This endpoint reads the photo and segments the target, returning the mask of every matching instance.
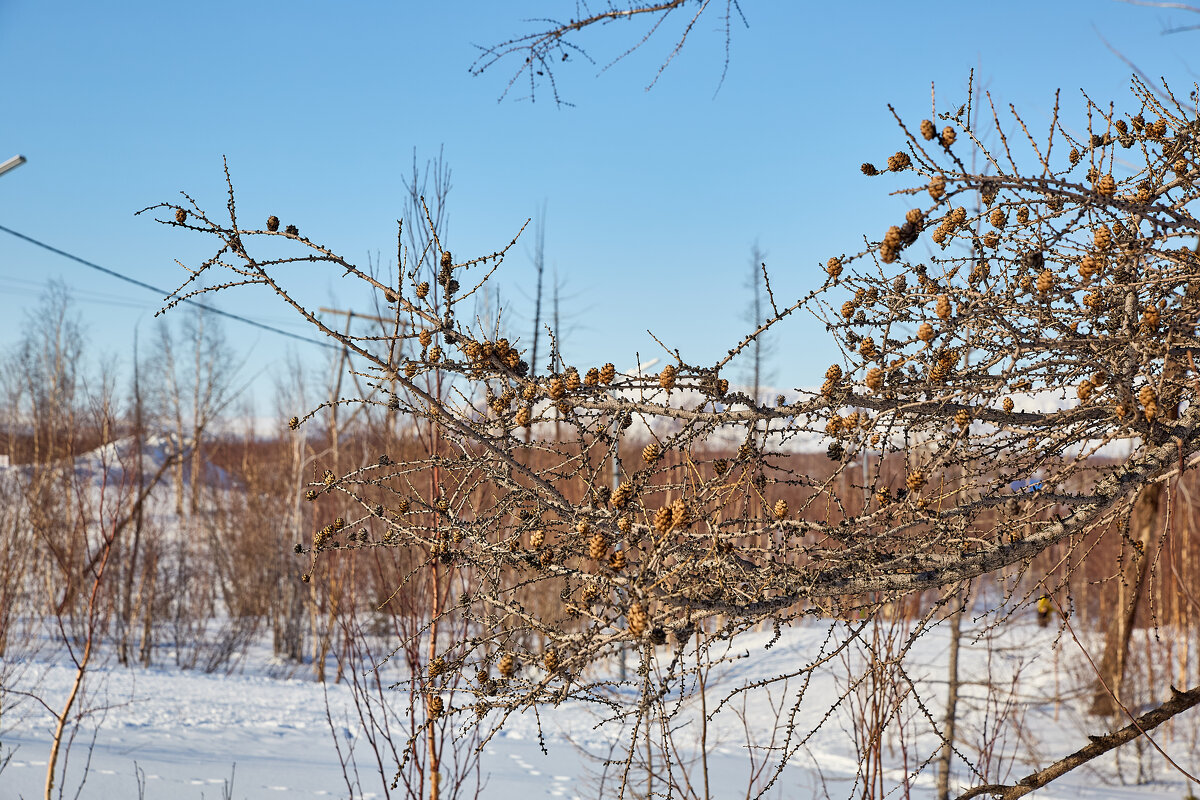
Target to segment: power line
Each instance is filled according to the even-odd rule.
[[[0,224],[0,230],[43,249],[133,285],[155,292],[161,296],[167,297],[170,293],[160,288],[117,272],[4,226]],[[310,338],[276,328],[186,297],[179,302],[192,305],[205,311],[261,329],[310,344],[313,344],[340,351],[341,347],[330,342]]]

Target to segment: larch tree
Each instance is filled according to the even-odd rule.
[[[515,712],[575,698],[602,703],[617,721],[671,720],[670,701],[707,650],[758,626],[779,630],[812,615],[857,620],[923,592],[926,598],[904,650],[955,608],[968,581],[989,580],[1009,595],[1041,595],[1069,616],[1068,578],[1084,544],[1105,530],[1127,530],[1139,507],[1200,459],[1200,408],[1194,404],[1200,276],[1195,209],[1200,192],[1200,124],[1195,90],[1185,99],[1135,78],[1126,111],[1085,98],[1086,130],[1077,134],[1061,122],[1057,96],[1046,134],[1036,135],[1021,116],[970,96],[910,126],[897,115],[896,149],[883,166],[864,163],[861,171],[909,202],[907,214],[869,230],[866,245],[824,255],[821,283],[799,298],[780,300],[765,280],[765,319],[716,362],[699,364],[684,350],[661,342],[667,363],[656,375],[618,373],[612,362],[533,371],[525,350],[467,312],[518,240],[488,254],[456,259],[431,214],[421,239],[400,238],[396,274],[374,275],[290,226],[243,222],[229,177],[226,214],[212,214],[190,199],[150,207],[163,224],[213,239],[215,256],[192,268],[170,303],[213,291],[260,285],[351,354],[372,394],[342,402],[380,403],[429,436],[428,457],[356,465],[310,486],[310,500],[339,494],[357,513],[320,528],[302,550],[315,563],[332,550],[387,547],[417,551],[449,590],[428,621],[429,630],[452,615],[467,633],[444,649],[430,637],[429,675],[470,677],[445,696],[429,682],[429,721],[451,717],[482,728],[484,744]],[[768,403],[729,388],[729,363],[802,311],[824,320],[836,358],[819,390]],[[384,297],[393,320],[385,335],[359,336],[325,324],[286,273],[298,263],[318,263]],[[678,1],[605,11],[486,51],[483,68],[512,53],[526,53],[519,75],[552,80],[551,61],[576,52],[568,35],[623,15],[656,18],[689,8],[694,22],[711,4]],[[1178,693],[1125,728],[1014,784],[981,785],[964,795],[1020,796],[1200,702],[1199,688]],[[862,629],[852,623],[833,631],[803,663],[774,680],[806,679],[848,646]],[[627,648],[637,653],[636,702],[615,702],[604,663]],[[1131,574],[1144,569],[1157,540],[1138,531],[1126,536]],[[796,442],[823,439],[827,469],[801,468],[793,456]],[[790,725],[778,749],[783,762],[802,749],[810,732]],[[1044,575],[1027,574],[1038,557],[1069,566]],[[1105,685],[1113,706],[1122,707],[1119,686]],[[1124,459],[1104,458],[1118,444],[1129,451]]]

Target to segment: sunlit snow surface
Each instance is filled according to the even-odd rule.
[[[92,673],[87,707],[109,706],[85,723],[70,752],[64,797],[73,797],[86,767],[82,798],[138,798],[137,768],[144,773],[145,798],[221,798],[232,775],[233,798],[294,797],[346,797],[350,795],[332,741],[358,745],[362,797],[384,797],[347,710],[347,687],[313,683],[311,666],[299,666],[289,678],[264,649],[253,649],[239,674],[224,676],[171,668],[127,669],[108,661]],[[991,644],[966,637],[961,658],[964,684],[960,750],[974,755],[1013,688],[1021,702],[1009,719],[1022,721],[996,743],[995,762],[1010,771],[987,776],[1012,782],[1087,743],[1084,735],[1103,731],[1079,712],[1087,703],[1086,670],[1077,645],[1066,635],[1056,658],[1052,647],[1055,628],[1039,629],[1023,609]],[[536,719],[531,713],[515,718],[489,743],[482,761],[483,797],[514,800],[542,797],[598,797],[600,762],[615,740],[629,741],[616,729],[596,729],[593,709],[577,702],[540,712],[547,755],[541,749]],[[744,797],[751,763],[746,744],[748,728],[760,762],[777,718],[770,705],[785,696],[780,686],[748,693],[716,714],[708,730],[710,796],[715,798]],[[858,794],[849,709],[844,702],[791,762],[768,797],[847,797]],[[770,632],[747,634],[728,654],[741,657],[714,668],[709,689],[709,712],[727,692],[745,683],[795,670],[816,655],[831,623],[818,621],[785,631],[769,650]],[[0,799],[42,797],[52,721],[47,711],[26,699],[0,719],[3,751],[17,750],[0,776]],[[1112,755],[1074,772],[1035,795],[1044,798],[1184,797],[1184,780],[1151,750],[1140,756],[1143,785],[1122,785]],[[946,630],[938,629],[919,639],[906,664],[931,713],[940,723],[945,686]],[[817,673],[796,718],[797,731],[809,731],[846,689],[845,667],[837,657]],[[63,702],[74,674],[65,660],[53,665],[44,659],[30,664],[17,688],[29,688],[53,706]],[[1200,769],[1197,744],[1200,710],[1176,718],[1172,731],[1160,728],[1155,737],[1185,769]],[[910,771],[937,746],[929,724],[918,712],[907,723]],[[900,798],[904,767],[894,741],[883,752],[891,796]],[[694,754],[698,707],[689,706],[677,721],[688,723],[676,733],[682,751]],[[933,765],[913,779],[911,797],[933,797]],[[1119,768],[1127,782],[1138,779],[1139,756],[1127,745]],[[618,768],[610,768],[601,796],[614,797]],[[963,787],[979,783],[957,761],[956,782]],[[984,686],[989,676],[998,689],[989,700]],[[689,772],[697,792],[703,797],[698,770]],[[86,763],[92,731],[97,734],[90,764]],[[787,706],[800,682],[790,681]],[[326,717],[326,689],[334,725]]]
[[[356,748],[360,770],[354,797],[380,797],[393,776],[374,773],[344,684],[315,684],[312,665],[282,665],[271,661],[269,642],[259,642],[230,676],[177,669],[169,649],[156,650],[153,669],[119,667],[106,645],[92,668],[82,708],[91,709],[69,751],[63,798],[82,798],[138,798],[141,779],[145,798],[222,798],[231,780],[233,798],[351,796],[333,742]],[[1086,744],[1086,734],[1105,732],[1101,724],[1082,715],[1090,699],[1091,674],[1077,644],[1065,633],[1055,650],[1056,627],[1038,628],[1028,605],[1018,608],[990,642],[969,636],[991,616],[967,624],[962,663],[959,751],[977,760],[982,746],[993,745],[988,781],[1012,782]],[[631,738],[625,729],[597,725],[596,706],[567,702],[557,708],[513,717],[488,745],[482,760],[482,797],[501,799],[615,797],[622,767],[611,765],[603,776],[603,758],[620,754]],[[61,649],[46,642],[32,660],[13,647],[0,662],[0,677],[11,680],[0,694],[0,760],[12,754],[0,775],[0,799],[42,797],[53,722],[52,715],[25,691],[57,709],[67,696],[74,673]],[[798,748],[767,798],[860,796],[850,703],[837,701],[847,691],[846,664],[836,656],[817,671],[793,720],[799,738],[828,716],[821,730]],[[709,797],[745,797],[755,763],[769,762],[757,785],[774,770],[779,752],[770,748],[773,727],[791,711],[800,679],[743,694],[714,714],[707,734]],[[770,649],[771,631],[740,636],[709,678],[708,711],[739,686],[795,672],[817,656],[834,622],[812,621],[784,631]],[[1119,765],[1111,755],[1073,772],[1034,795],[1043,798],[1185,797],[1184,779],[1151,749],[1124,747]],[[943,625],[918,639],[905,664],[932,718],[942,724],[948,635]],[[938,742],[925,715],[910,706],[904,734],[910,752],[906,766],[894,733],[883,750],[889,796],[902,797],[904,779],[935,752]],[[1200,772],[1200,710],[1194,709],[1154,733],[1157,740],[1185,769]],[[127,441],[82,457],[74,466],[80,474],[120,486],[131,459]],[[697,757],[699,708],[693,701],[677,717],[676,743],[685,759]],[[931,763],[910,779],[911,797],[932,797],[936,770]],[[1169,680],[1159,662],[1154,697],[1140,698],[1139,712],[1165,698]],[[160,464],[169,442],[158,438],[147,443],[147,469]],[[955,759],[955,786],[964,788],[984,782]],[[1165,629],[1149,644],[1159,661],[1173,634]],[[697,796],[704,796],[702,774],[695,763],[687,772]],[[1148,651],[1144,639],[1130,648],[1136,662]],[[640,789],[645,767],[636,767],[630,781]],[[407,697],[396,689],[395,706],[407,707]],[[1102,643],[1084,639],[1097,659]],[[1197,675],[1194,642],[1189,676]],[[632,702],[636,690],[629,685],[624,698]],[[677,788],[672,796],[693,796]]]

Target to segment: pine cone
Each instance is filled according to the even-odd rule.
[[[682,498],[678,498],[671,504],[672,523],[674,527],[683,527],[688,519],[688,510],[685,502]]]
[[[597,585],[593,583],[586,583],[581,594],[581,599],[585,605],[591,605],[598,599],[600,591]]]
[[[623,570],[626,565],[626,555],[624,550],[615,550],[609,558],[609,568],[615,572]]]
[[[597,561],[604,559],[607,554],[608,544],[607,540],[603,533],[598,531],[591,536],[588,553],[590,558]]]
[[[1038,276],[1036,283],[1036,287],[1039,293],[1044,294],[1048,293],[1054,287],[1055,278],[1054,273],[1048,269],[1043,269]]]
[[[516,413],[514,419],[514,423],[519,427],[527,427],[530,425],[532,413],[530,406],[524,405],[519,408]]]
[[[499,660],[497,668],[500,675],[504,678],[511,678],[515,671],[515,659],[511,653],[505,653]]]
[[[648,622],[648,615],[644,606],[639,602],[635,602],[629,609],[627,615],[628,630],[633,637],[639,638],[645,633]]]
[[[872,367],[867,373],[865,382],[868,388],[876,392],[881,391],[883,384],[883,379],[884,373],[879,367]]]

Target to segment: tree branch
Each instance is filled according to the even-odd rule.
[[[988,794],[1007,800],[1024,796],[1079,766],[1136,738],[1180,713],[1200,704],[1200,686],[1183,692],[1171,687],[1172,698],[1117,731],[1101,736],[1089,736],[1089,744],[1043,769],[1026,776],[1013,785],[993,784],[975,787],[958,796],[957,800],[964,800]]]

